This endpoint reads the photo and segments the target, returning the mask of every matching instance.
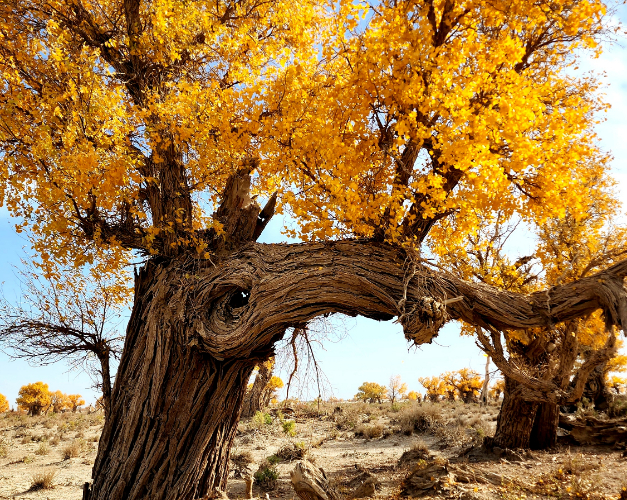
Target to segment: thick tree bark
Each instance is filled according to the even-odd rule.
[[[292,245],[265,245],[250,243],[215,262],[187,257],[149,260],[137,279],[133,311],[113,392],[110,418],[106,421],[93,472],[92,500],[117,500],[160,499],[193,500],[212,494],[226,486],[228,455],[239,417],[243,395],[253,367],[273,354],[273,346],[289,328],[300,328],[315,317],[336,312],[387,321],[398,315],[407,339],[418,344],[432,341],[446,321],[456,319],[497,328],[529,328],[576,317],[601,307],[612,324],[627,324],[627,307],[623,307],[622,276],[627,273],[627,261],[591,279],[528,296],[500,291],[484,285],[470,284],[412,261],[403,250],[370,241],[346,241]],[[502,417],[526,409],[514,407]]]
[[[505,387],[503,403],[497,421],[497,427],[494,438],[486,440],[487,445],[510,449],[523,448],[529,448],[533,425],[537,410],[538,404],[525,401],[518,396],[516,389],[519,384],[513,380],[506,376],[505,379]]]
[[[265,406],[264,395],[265,389],[272,376],[272,370],[267,367],[265,362],[259,365],[259,370],[256,376],[251,390],[246,393],[241,416],[245,418],[251,417],[258,411],[262,411]]]
[[[188,318],[176,315],[181,305],[172,294],[172,287],[166,287],[168,272],[158,266],[150,265],[140,275],[136,288],[136,300],[128,328],[125,348],[114,387],[110,418],[106,420],[93,473],[93,482],[89,499],[126,499],[196,499],[226,486],[229,447],[235,435],[244,390],[255,363],[246,359],[219,360],[193,348],[194,340],[186,336],[185,323]]]
[[[557,431],[559,420],[559,406],[550,402],[548,403],[540,403],[538,406],[532,429],[530,441],[530,448],[538,450],[552,448],[556,447],[557,443]]]

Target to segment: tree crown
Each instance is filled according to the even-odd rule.
[[[592,76],[575,77],[565,72],[581,49],[594,49],[603,29],[604,4],[598,0],[578,0],[571,2],[484,0],[381,2],[375,9],[362,2],[317,3],[310,0],[176,3],[170,0],[131,2],[10,0],[0,7],[1,30],[0,67],[4,95],[0,101],[0,202],[31,228],[42,256],[81,262],[108,255],[108,262],[123,262],[126,249],[167,256],[190,250],[203,257],[257,238],[274,211],[288,209],[298,224],[291,233],[307,240],[354,236],[419,245],[430,232],[435,241],[463,237],[476,229],[480,216],[498,209],[536,221],[564,214],[565,205],[580,213],[579,185],[605,169],[607,158],[599,152],[592,126],[604,104],[594,95],[598,85]],[[250,231],[244,233],[230,224],[232,215],[253,220]],[[248,193],[249,173],[252,177],[254,196],[271,200],[262,211]]]

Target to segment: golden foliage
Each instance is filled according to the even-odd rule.
[[[373,382],[365,382],[358,388],[358,392],[355,396],[355,399],[363,401],[372,403],[376,402],[381,403],[382,398],[386,396],[387,389],[386,387]]]
[[[69,402],[69,406],[72,410],[74,412],[81,406],[85,405],[85,401],[80,394],[74,394],[72,395],[68,395],[67,397]]]
[[[19,409],[26,410],[31,414],[35,415],[40,413],[44,409],[50,407],[52,400],[48,384],[44,384],[43,382],[35,382],[21,387],[18,393],[18,397],[16,400]]]
[[[8,400],[7,399],[3,394],[0,394],[0,413],[6,412],[10,409]]]
[[[62,391],[58,390],[50,393],[52,410],[55,413],[60,413],[64,409],[70,407],[70,401],[67,395],[62,392]]]
[[[288,208],[298,226],[289,233],[308,240],[350,236],[374,236],[392,242],[421,243],[434,222],[431,238],[434,243],[462,241],[477,230],[481,217],[501,209],[507,218],[515,214],[536,222],[564,216],[567,206],[577,220],[585,212],[580,188],[593,174],[605,171],[608,158],[600,153],[592,127],[605,106],[595,94],[599,84],[592,76],[576,76],[573,69],[584,50],[597,51],[606,7],[600,0],[576,0],[569,3],[528,0],[466,0],[454,2],[383,1],[374,8],[364,1],[316,2],[312,0],[226,3],[159,0],[141,4],[125,26],[122,3],[97,1],[76,4],[54,0],[9,0],[0,5],[0,76],[3,92],[0,104],[0,203],[21,220],[18,231],[29,226],[42,259],[84,263],[97,259],[114,267],[128,259],[127,249],[169,255],[182,249],[208,257],[200,228],[222,229],[212,215],[227,177],[252,156],[259,160],[254,180],[255,193],[263,198],[278,190],[280,211]]]
[[[424,377],[418,378],[419,383],[424,387],[426,391],[425,398],[431,401],[437,401],[440,397],[444,395],[446,391],[446,385],[443,380],[439,377],[434,376],[432,377]]]
[[[423,399],[421,394],[416,392],[417,391],[409,391],[406,396],[406,399],[411,401],[415,401]]]

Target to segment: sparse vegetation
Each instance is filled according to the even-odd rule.
[[[54,488],[53,481],[57,471],[45,471],[37,473],[33,476],[31,485],[30,490],[35,491],[44,489],[46,490]]]
[[[85,448],[85,443],[83,440],[77,439],[63,448],[62,453],[63,458],[66,460],[79,457]]]

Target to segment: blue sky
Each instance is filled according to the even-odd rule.
[[[378,322],[361,318],[348,318],[336,326],[344,339],[336,343],[328,342],[318,354],[318,359],[336,397],[351,398],[364,380],[386,385],[391,375],[400,375],[410,389],[422,392],[418,377],[436,375],[444,371],[470,367],[483,374],[485,358],[470,337],[460,337],[458,325],[452,323],[447,325],[433,344],[410,349],[403,336],[400,325],[390,322]],[[627,41],[607,48],[599,59],[585,61],[580,67],[605,73],[608,86],[604,91],[606,101],[612,105],[606,116],[607,120],[597,127],[603,148],[612,152],[614,156],[613,168],[624,210],[627,205]],[[69,372],[68,367],[61,363],[45,367],[32,367],[22,360],[13,361],[0,352],[0,392],[6,396],[13,406],[19,389],[24,384],[41,380],[49,384],[52,390],[82,394],[90,404],[98,395],[92,390],[89,376],[80,372]],[[25,253],[21,248],[29,246],[24,236],[15,233],[14,226],[5,209],[0,208],[0,282],[7,297],[19,295],[19,283],[11,266],[17,266]],[[279,217],[270,224],[263,236],[265,242],[274,242],[286,240],[280,233],[282,221]],[[513,240],[511,245],[516,252],[523,254],[532,249],[532,241],[523,236]],[[623,21],[627,21],[627,8],[623,7],[619,12]],[[309,396],[316,397],[316,388],[309,391]],[[283,372],[282,376],[285,381],[288,376]]]

